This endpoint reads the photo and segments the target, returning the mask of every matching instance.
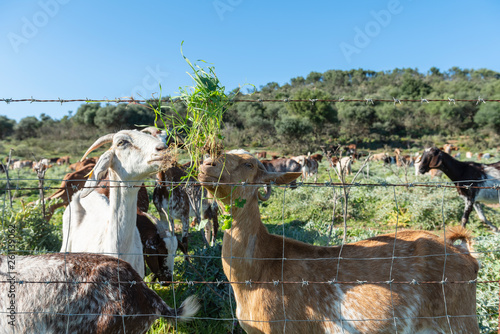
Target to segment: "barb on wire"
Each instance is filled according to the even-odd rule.
[[[424,103],[437,102],[448,102],[449,104],[459,102],[475,102],[476,104],[490,102],[500,102],[500,99],[485,99],[480,97],[472,99],[454,99],[449,97],[446,99],[428,99],[424,98],[416,99],[398,99],[393,97],[390,99],[375,99],[371,98],[359,99],[347,99],[344,97],[336,99],[292,99],[288,98],[280,99],[231,99],[231,103],[251,103],[280,102],[284,103],[297,102],[308,102],[312,103],[319,102],[341,103],[346,102],[362,102],[375,104],[373,102],[389,102],[393,103],[414,102]],[[29,98],[20,99],[6,98],[0,99],[2,101],[8,104],[24,102],[35,103],[70,103],[74,102],[91,103],[115,103],[142,104],[146,105],[152,100],[142,99],[137,99],[133,97],[126,97],[110,99],[92,99],[88,98],[64,99],[60,98],[54,99],[36,99],[32,96]],[[175,103],[179,101],[179,99],[167,97],[160,100],[165,103]]]

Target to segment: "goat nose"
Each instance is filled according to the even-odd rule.
[[[216,166],[216,165],[215,161],[210,158],[208,158],[203,161],[203,165],[212,166]]]
[[[167,148],[166,144],[164,143],[160,143],[156,146],[156,150],[161,152],[162,151],[166,150]]]

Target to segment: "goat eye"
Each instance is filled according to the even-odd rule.
[[[120,140],[117,144],[118,147],[123,146],[127,144],[127,141],[125,140]]]
[[[245,166],[251,169],[253,169],[253,164],[249,163],[245,163]]]

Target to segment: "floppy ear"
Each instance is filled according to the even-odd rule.
[[[303,174],[300,172],[267,172],[262,175],[260,182],[265,183],[269,183],[273,182],[277,184],[277,185],[288,184]]]
[[[100,157],[91,173],[90,177],[88,179],[85,184],[81,194],[81,198],[88,196],[95,188],[98,184],[105,176],[111,164],[114,154],[114,150],[109,150]]]
[[[436,169],[440,167],[442,163],[442,155],[441,151],[438,151],[437,154],[433,155],[433,156],[429,164],[429,168],[431,168]]]

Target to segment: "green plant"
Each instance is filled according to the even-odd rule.
[[[23,205],[21,209],[9,211],[4,213],[7,218],[4,223],[4,228],[0,232],[0,238],[1,242],[0,249],[7,249],[8,245],[19,254],[47,252],[58,252],[61,246],[61,232],[62,228],[60,224],[48,223],[43,217],[40,205],[28,206]]]

